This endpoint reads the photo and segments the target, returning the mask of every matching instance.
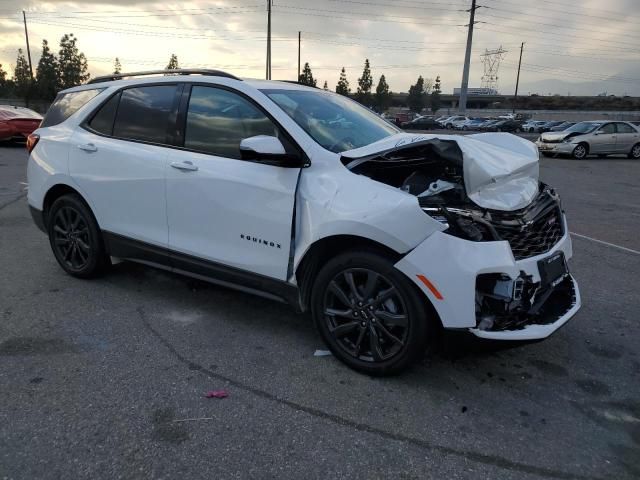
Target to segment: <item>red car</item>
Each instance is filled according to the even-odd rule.
[[[24,139],[39,127],[43,117],[36,112],[27,108],[4,105],[0,105],[0,141],[15,139]]]

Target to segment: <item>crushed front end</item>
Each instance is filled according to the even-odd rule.
[[[396,264],[430,299],[445,328],[468,330],[478,337],[508,340],[533,340],[547,337],[565,323],[579,310],[581,303],[578,286],[569,272],[567,261],[572,257],[571,240],[559,197],[554,190],[538,180],[537,152],[534,145],[521,139],[488,134],[484,136],[433,138],[407,138],[387,150],[356,158],[343,157],[343,161],[350,170],[395,187],[416,196],[421,210],[445,226],[445,230],[433,233],[406,255]]]

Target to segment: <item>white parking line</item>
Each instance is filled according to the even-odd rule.
[[[583,235],[574,232],[570,232],[573,236],[581,238],[588,240],[614,248],[630,253],[640,255],[640,251],[635,250],[607,242]]]

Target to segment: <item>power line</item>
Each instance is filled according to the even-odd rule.
[[[539,35],[541,34],[557,36],[565,38],[576,38],[582,40],[586,38],[573,35],[552,32],[541,30],[534,30],[518,27],[514,27],[515,32],[506,31],[495,28],[488,28],[484,26],[480,30],[495,32],[513,36],[522,37],[523,32],[531,32]],[[630,46],[638,47],[638,43],[620,42],[595,38],[592,39],[602,43],[627,47]],[[486,22],[486,25],[490,25],[492,27],[496,24]],[[509,28],[511,27],[502,26],[502,28]]]
[[[512,21],[520,23],[525,23],[528,25],[538,25],[547,26],[559,29],[584,32],[584,29],[571,27],[566,25],[546,23],[542,22],[531,21],[529,18],[521,20],[521,19],[502,16],[489,13],[484,13],[482,17],[487,17],[500,19]],[[589,33],[602,33],[606,35],[616,34],[617,37],[625,37],[636,38],[640,39],[640,36],[636,37],[632,35],[628,34],[621,35],[615,32],[597,29],[589,27]]]
[[[573,17],[577,16],[589,18],[593,18],[598,20],[617,21],[615,22],[624,21],[638,21],[636,20],[630,20],[630,17],[637,17],[637,15],[618,13],[612,10],[599,10],[601,11],[617,15],[621,18],[615,18],[607,16],[595,15],[577,12],[575,8],[584,8],[584,5],[581,1],[581,5],[574,7],[572,11],[544,7],[544,11],[570,15]],[[556,6],[562,4],[556,1],[544,0],[536,0],[539,2],[549,4]],[[499,8],[504,11],[520,15],[522,15],[522,11],[511,10],[500,6]],[[547,19],[551,17],[544,16],[527,12],[526,13],[527,16],[533,16]],[[508,5],[512,6],[515,4],[509,0]],[[505,1],[503,0],[488,0],[491,1]],[[532,6],[529,4],[525,6]]]

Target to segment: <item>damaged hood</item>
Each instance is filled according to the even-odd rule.
[[[349,168],[385,154],[398,152],[420,145],[430,144],[449,145],[456,144],[458,148],[453,149],[446,147],[446,160],[456,163],[462,163],[464,186],[468,197],[476,204],[483,208],[508,211],[518,210],[530,204],[538,193],[539,177],[538,151],[533,143],[516,136],[505,133],[488,133],[464,136],[450,135],[429,135],[401,133],[360,148],[342,152],[342,158],[351,161],[346,165]]]

